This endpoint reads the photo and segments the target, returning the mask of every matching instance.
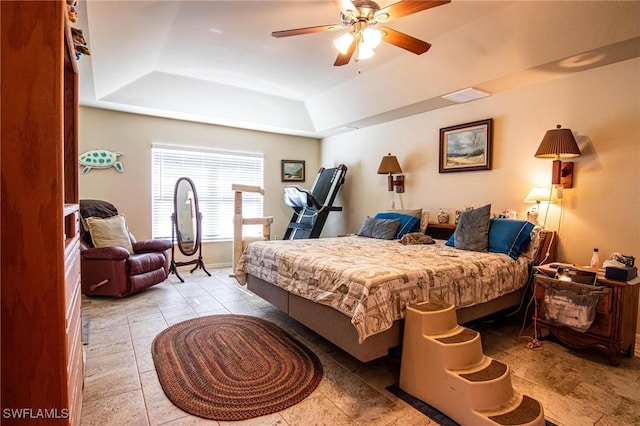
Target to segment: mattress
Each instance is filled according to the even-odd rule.
[[[395,320],[403,318],[406,306],[426,300],[438,300],[452,304],[459,308],[486,302],[521,288],[528,280],[530,259],[523,255],[516,261],[503,254],[467,251],[445,246],[443,241],[436,240],[436,244],[404,245],[397,240],[383,240],[354,236],[334,238],[253,242],[245,250],[236,267],[236,278],[243,285],[246,281],[246,275],[250,274],[296,295],[334,308],[350,318],[357,331],[360,343],[372,335],[389,329]]]

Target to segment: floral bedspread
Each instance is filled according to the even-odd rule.
[[[459,307],[466,307],[493,299],[522,287],[527,281],[529,260],[522,256],[516,261],[503,254],[473,252],[447,247],[442,240],[430,245],[404,245],[395,240],[383,240],[354,236],[335,238],[253,242],[246,248],[236,267],[236,278],[242,284],[246,284],[246,275],[250,274],[301,297],[330,306],[349,316],[358,333],[360,342],[372,335],[390,328],[395,320],[402,318],[407,305],[431,299],[443,301]]]

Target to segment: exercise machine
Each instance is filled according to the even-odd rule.
[[[340,188],[344,182],[347,169],[345,165],[341,164],[334,168],[320,168],[310,192],[296,185],[286,187],[284,191],[284,202],[294,210],[293,215],[282,239],[298,239],[319,238],[329,213],[333,211],[342,211],[342,207],[334,207],[333,204]]]

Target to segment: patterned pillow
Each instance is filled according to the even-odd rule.
[[[525,250],[520,254],[531,262],[533,262],[540,246],[543,240],[543,228],[539,226],[534,226],[534,229],[530,232],[531,241]]]
[[[417,209],[391,210],[383,212],[384,213],[395,213],[407,215],[411,216],[415,216],[419,218],[421,217],[422,213],[422,208]]]
[[[359,236],[389,240],[394,239],[401,221],[398,219],[377,219],[367,216],[358,233]]]

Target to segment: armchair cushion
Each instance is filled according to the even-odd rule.
[[[132,276],[146,273],[159,269],[164,269],[166,258],[163,252],[158,252],[156,253],[147,253],[131,255],[128,262],[129,266],[129,274]]]
[[[171,248],[172,244],[170,240],[143,240],[141,241],[134,241],[132,244],[134,253],[138,253],[162,252]]]
[[[129,253],[133,254],[134,252],[127,228],[124,216],[117,215],[107,218],[88,217],[86,220],[93,243],[95,247],[124,247]]]
[[[99,260],[125,260],[129,258],[130,254],[127,250],[122,247],[103,247],[99,248],[88,248],[84,250],[81,250],[81,254],[84,259]]]

